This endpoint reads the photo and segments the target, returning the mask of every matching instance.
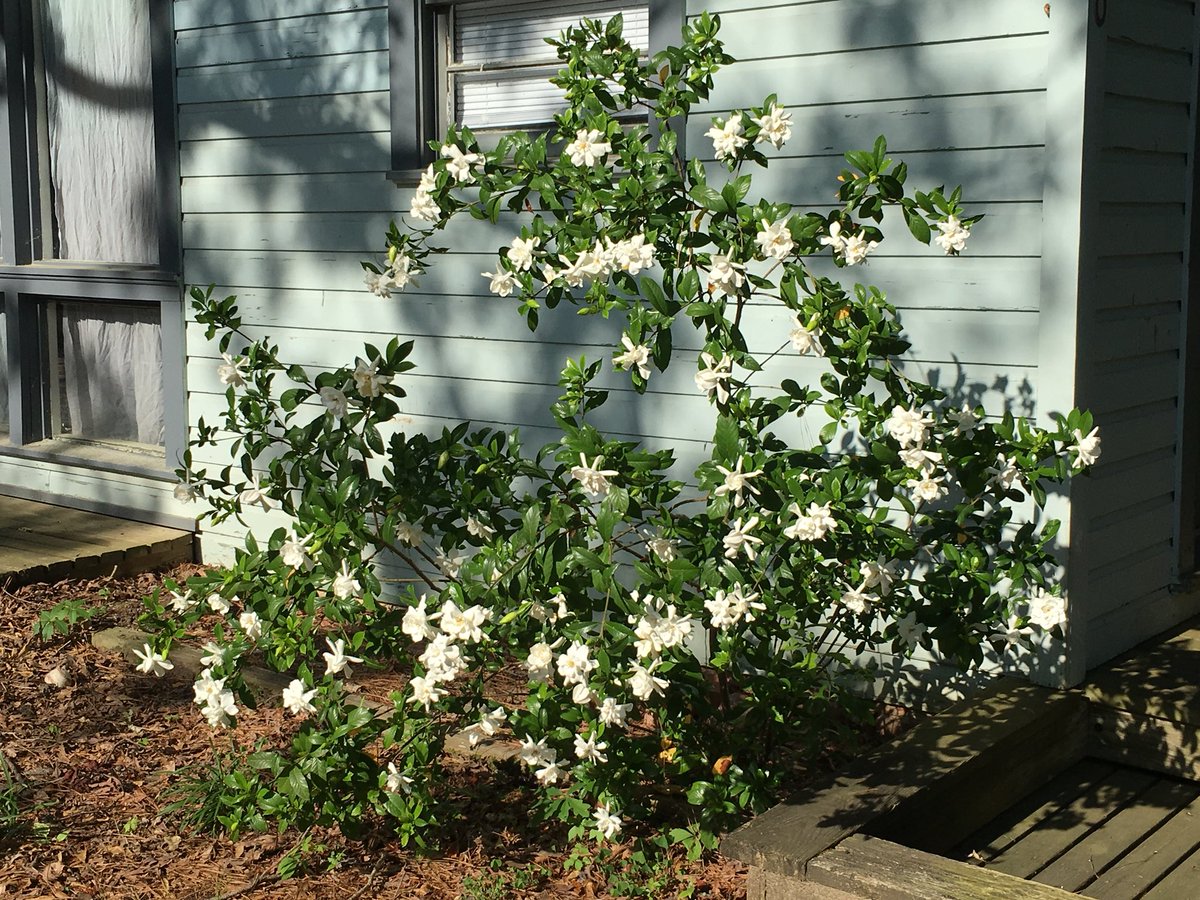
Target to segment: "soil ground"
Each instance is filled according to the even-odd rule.
[[[189,766],[204,766],[236,739],[242,746],[287,735],[290,725],[282,710],[261,708],[232,731],[210,731],[196,711],[188,677],[145,677],[117,655],[98,651],[89,641],[96,630],[134,623],[143,597],[161,582],[161,575],[63,582],[0,591],[0,898],[60,898],[209,900],[213,898],[450,898],[597,897],[612,896],[744,898],[744,870],[720,857],[694,863],[672,858],[641,866],[627,846],[614,849],[614,859],[601,863],[571,856],[561,835],[536,827],[527,813],[531,790],[519,772],[465,757],[451,769],[464,805],[436,852],[416,854],[377,834],[355,842],[329,830],[244,835],[238,840],[192,831],[164,809]],[[41,611],[76,597],[104,611],[63,635],[44,640],[31,631]],[[280,879],[278,864],[290,852],[303,863],[300,874]],[[46,683],[46,674],[59,666],[67,675],[65,688]],[[185,567],[170,573],[180,581],[196,569]],[[4,804],[5,793],[18,801],[17,812]]]

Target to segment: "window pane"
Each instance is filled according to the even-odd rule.
[[[47,327],[51,344],[51,417],[59,437],[163,446],[163,409],[161,336],[157,305],[131,305],[108,303],[57,302],[50,305]]]
[[[43,234],[54,236],[44,247],[44,256],[62,259],[149,264],[158,263],[156,180],[148,0],[40,0],[39,43],[44,86],[43,133],[48,170],[42,172],[42,192],[48,200],[41,213]]]
[[[477,67],[514,64],[523,61],[556,60],[555,50],[542,40],[548,36],[556,36],[585,17],[607,21],[618,13],[623,14],[625,39],[633,46],[643,50],[649,47],[649,16],[647,2],[615,2],[611,0],[563,0],[549,5],[542,0],[486,0],[455,6],[454,60],[464,66]]]

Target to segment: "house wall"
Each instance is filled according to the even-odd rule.
[[[611,327],[549,313],[533,336],[508,302],[488,296],[482,276],[509,233],[466,222],[447,238],[453,248],[411,293],[381,301],[363,290],[359,260],[377,253],[390,214],[407,208],[410,193],[386,182],[389,142],[386,4],[379,0],[176,0],[186,282],[237,294],[251,335],[269,334],[295,362],[334,366],[350,361],[363,340],[394,333],[418,338],[404,409],[415,427],[435,427],[464,418],[520,427],[531,445],[553,435],[545,429],[560,367],[567,354],[609,355]],[[887,290],[913,340],[911,368],[963,399],[985,403],[989,412],[1038,415],[1043,221],[1050,20],[1039,1],[999,4],[985,0],[840,0],[836,2],[688,0],[687,13],[719,12],[728,51],[740,60],[721,76],[710,102],[688,123],[687,139],[696,154],[712,154],[705,132],[711,119],[775,93],[794,115],[794,136],[756,186],[762,192],[807,208],[831,208],[844,149],[869,146],[883,132],[917,185],[963,184],[970,211],[986,213],[963,258],[949,259],[908,239],[901,224],[860,275]],[[681,344],[678,365],[652,379],[653,390],[637,399],[620,373],[603,376],[614,390],[605,424],[613,431],[673,445],[686,465],[708,455],[709,409],[691,383],[696,348]],[[216,353],[193,324],[187,340],[190,418],[216,419],[225,402],[215,377]],[[786,339],[787,317],[759,307],[748,324],[751,344],[769,352]],[[219,556],[237,537],[235,527],[223,526],[204,534],[205,553]],[[785,356],[772,371],[780,377],[813,377],[813,363]],[[811,441],[816,435],[799,422],[790,436]]]
[[[1181,375],[1196,118],[1196,14],[1193,3],[1147,0],[1138,4],[1110,3],[1104,25],[1093,25],[1092,68],[1100,87],[1088,134],[1086,232],[1082,255],[1092,275],[1080,298],[1079,402],[1093,409],[1103,434],[1103,458],[1090,478],[1082,480],[1075,493],[1075,513],[1085,518],[1087,621],[1085,643],[1088,662],[1091,666],[1198,611],[1196,595],[1172,590],[1179,578],[1180,473],[1197,462],[1181,457],[1180,442],[1183,389]]]

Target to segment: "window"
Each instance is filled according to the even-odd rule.
[[[584,17],[606,20],[620,12],[624,18],[626,39],[649,52],[678,38],[683,19],[682,0],[560,0],[551,4],[542,0],[391,0],[391,76],[393,178],[413,182],[432,157],[427,143],[441,135],[452,121],[466,125],[479,135],[517,129],[535,129],[550,122],[562,104],[561,92],[546,80],[559,69],[558,59],[542,38],[559,33]]]
[[[8,125],[7,146],[0,153],[0,296],[3,309],[0,366],[0,453],[44,456],[96,466],[162,473],[173,466],[184,441],[182,300],[179,279],[178,169],[175,151],[171,0],[7,0],[0,11],[4,84],[0,113]]]

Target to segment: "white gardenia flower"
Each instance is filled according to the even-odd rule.
[[[666,537],[662,533],[660,528],[653,532],[643,531],[646,541],[646,546],[654,556],[664,563],[669,563],[677,559],[677,542]]]
[[[361,658],[345,655],[346,646],[344,639],[339,638],[335,640],[327,637],[326,642],[330,652],[324,652],[323,656],[326,664],[326,674],[333,675],[344,674],[345,678],[349,679],[353,673],[350,664],[359,664],[363,662]]]
[[[965,401],[960,410],[947,410],[946,416],[955,423],[954,435],[969,437],[973,435],[978,424],[981,420]]]
[[[1010,614],[1003,622],[996,625],[992,633],[993,638],[1001,640],[1009,647],[1019,647],[1023,649],[1029,649],[1029,637],[1032,632],[1031,627],[1020,625],[1020,618],[1014,614]]]
[[[284,564],[295,570],[301,569],[310,570],[314,564],[306,551],[307,544],[314,538],[312,534],[306,535],[302,538],[297,537],[294,532],[289,531],[280,547],[280,558]]]
[[[214,728],[227,726],[231,724],[238,711],[232,691],[224,690],[216,697],[211,699],[201,710],[209,725]]]
[[[606,697],[600,705],[598,716],[600,722],[606,726],[622,728],[626,726],[628,713],[632,710],[632,704],[621,703],[610,697]]]
[[[347,561],[343,560],[339,571],[332,582],[332,592],[336,598],[344,600],[359,596],[362,590],[361,585],[349,570]]]
[[[603,455],[598,455],[593,462],[589,464],[585,455],[580,453],[580,465],[573,467],[571,471],[572,477],[578,481],[582,490],[593,498],[599,498],[607,495],[610,489],[608,478],[618,476],[618,472],[614,470],[603,470],[599,468],[603,461]]]
[[[622,831],[622,822],[621,817],[610,811],[608,804],[599,803],[593,813],[597,829],[605,839],[610,840],[617,836]]]
[[[311,703],[317,692],[316,688],[306,690],[306,684],[301,679],[294,679],[282,690],[282,704],[284,709],[294,715],[316,712],[316,707]]]
[[[933,477],[925,474],[921,478],[908,480],[905,485],[911,490],[914,501],[919,502],[933,502],[943,497],[949,492],[941,477]]]
[[[553,608],[535,599],[531,604],[529,613],[532,618],[540,622],[549,622],[553,624],[570,614],[566,601],[565,595],[560,591],[546,601],[555,607]]]
[[[170,607],[177,613],[185,613],[195,606],[199,602],[190,589],[181,594],[175,591],[170,591]]]
[[[415,269],[413,260],[405,253],[399,252],[393,257],[387,274],[393,287],[401,291],[410,284],[415,284],[415,276],[419,270]]]
[[[430,623],[431,619],[436,618],[441,614],[428,615],[426,610],[427,596],[422,593],[417,606],[407,608],[402,620],[402,631],[415,643],[432,640],[436,636],[437,632]]]
[[[520,744],[518,752],[518,757],[523,764],[530,768],[543,765],[546,761],[556,759],[556,751],[548,747],[544,738],[535,741],[527,734]]]
[[[969,229],[965,228],[957,216],[951,215],[946,221],[936,223],[939,234],[934,236],[934,240],[944,251],[948,255],[956,255],[962,251],[970,234]]]
[[[485,541],[490,539],[495,533],[495,529],[488,525],[473,517],[468,517],[466,521],[466,529],[468,533],[473,536],[478,537]]]
[[[441,147],[440,154],[443,158],[447,159],[446,170],[458,183],[471,183],[475,178],[473,170],[478,170],[483,167],[484,157],[480,154],[472,152],[466,153],[455,144],[446,144]]]
[[[576,757],[582,761],[601,763],[607,762],[608,758],[603,752],[608,746],[606,742],[597,742],[594,732],[585,739],[579,735],[574,736],[574,750]]]
[[[749,533],[761,522],[758,516],[753,516],[746,520],[738,520],[723,538],[724,552],[725,557],[729,559],[735,558],[739,552],[743,552],[751,562],[757,557],[757,551],[754,545],[763,543],[761,539]]]
[[[493,293],[501,297],[507,297],[511,295],[516,286],[516,281],[513,274],[498,266],[496,272],[481,272],[482,276],[490,279],[489,290]]]
[[[181,482],[173,488],[173,495],[174,499],[180,502],[193,502],[200,495],[200,491],[198,487],[189,482]]]
[[[665,614],[660,611],[663,602],[652,595],[647,595],[644,599],[644,610],[640,617],[630,616],[629,623],[635,626],[635,648],[639,658],[658,656],[665,650],[681,645],[691,634],[694,622],[690,615],[679,616],[675,604],[667,604]],[[637,590],[630,595],[636,603],[639,598]]]
[[[249,640],[256,641],[261,637],[263,631],[261,618],[253,611],[248,610],[240,614],[238,618],[239,626],[246,635]]]
[[[435,563],[441,572],[448,578],[458,578],[462,567],[468,561],[468,556],[457,552],[457,548],[453,548],[448,552],[439,547],[435,559]]]
[[[626,352],[613,357],[613,363],[615,367],[625,369],[636,368],[639,374],[643,380],[648,380],[651,374],[650,363],[651,350],[648,346],[640,344],[634,344],[628,334],[622,334],[622,343],[626,348]]]
[[[765,604],[758,602],[759,592],[744,593],[745,589],[743,585],[737,583],[729,592],[718,588],[714,597],[705,600],[704,604],[710,613],[713,627],[726,630],[742,621],[753,622],[755,618],[753,612],[766,610]]]
[[[482,626],[492,618],[492,611],[476,605],[461,610],[453,600],[446,600],[443,605],[440,614],[440,629],[452,639],[466,643],[477,643],[484,640]]]
[[[240,358],[235,359],[227,353],[222,353],[223,362],[217,366],[218,379],[221,383],[228,386],[241,387],[245,385],[246,373],[242,368],[247,364],[247,360]]]
[[[801,541],[816,541],[824,539],[828,532],[837,529],[837,521],[832,517],[831,504],[823,504],[811,503],[806,513],[801,511],[798,503],[793,502],[787,509],[797,516],[797,521],[783,531],[784,536]]]
[[[558,765],[555,751],[550,751],[551,757],[544,762],[542,766],[535,771],[535,778],[543,785],[555,784],[566,775],[565,771]]]
[[[217,592],[212,592],[206,599],[206,604],[211,611],[219,615],[226,615],[231,611],[232,605],[230,601]]]
[[[564,685],[586,684],[589,674],[599,665],[598,661],[590,659],[590,651],[586,644],[574,640],[565,653],[559,655],[556,661],[556,666]]]
[[[911,611],[896,622],[899,639],[905,644],[915,648],[920,642],[927,630],[926,626],[917,620],[916,611]]]
[[[1056,627],[1065,627],[1067,620],[1066,602],[1064,597],[1051,594],[1039,586],[1029,595],[1029,620],[1031,624],[1046,631],[1051,630]]]
[[[829,232],[828,236],[822,236],[818,239],[821,245],[830,247],[834,253],[845,253],[845,238],[841,235],[842,227],[840,222],[834,221],[829,226]]]
[[[734,262],[729,256],[721,254],[712,254],[711,258],[708,285],[709,290],[715,294],[734,294],[745,284],[745,264]]]
[[[661,660],[656,660],[647,667],[635,662],[632,667],[628,682],[631,691],[637,698],[644,701],[648,700],[655,694],[665,694],[665,689],[670,685],[666,680],[653,674]]]
[[[566,146],[565,150],[572,164],[576,166],[591,166],[604,161],[604,157],[612,151],[611,144],[601,140],[603,133],[595,129],[589,130],[579,129],[577,133],[575,139]]]
[[[370,293],[384,299],[390,298],[393,285],[390,275],[387,273],[380,273],[369,270],[365,272],[364,281]]]
[[[905,466],[916,470],[924,476],[931,475],[941,462],[943,454],[915,447],[901,450],[899,454]]]
[[[200,659],[201,666],[209,667],[222,664],[224,663],[225,649],[212,641],[206,641],[201,648],[204,652]]]
[[[728,402],[730,395],[727,383],[731,376],[732,359],[726,354],[718,362],[709,352],[701,352],[701,360],[706,366],[695,374],[694,381],[697,387],[711,397],[715,394],[718,403],[723,405]]]
[[[351,374],[358,392],[364,398],[372,398],[380,396],[383,392],[383,387],[393,381],[393,376],[378,373],[379,360],[375,359],[369,362],[356,356],[355,363],[355,368]]]
[[[732,503],[735,508],[739,508],[744,505],[745,499],[743,492],[748,490],[751,494],[758,494],[758,490],[749,483],[751,479],[763,474],[763,470],[755,470],[748,472],[742,472],[743,460],[740,456],[733,470],[717,465],[716,469],[725,476],[723,483],[716,488],[714,492],[716,496],[732,495]]]
[[[483,714],[480,721],[469,726],[464,731],[468,737],[469,744],[473,748],[484,738],[492,738],[507,719],[507,711],[502,707],[498,706],[491,711]]]
[[[759,245],[761,254],[764,258],[785,259],[793,250],[794,242],[788,227],[788,220],[784,219],[771,223],[764,219],[762,221],[763,229],[756,234],[756,241]]]
[[[877,589],[880,595],[885,597],[889,595],[895,580],[895,561],[884,562],[883,557],[879,557],[873,562],[865,562],[860,565],[859,572],[863,579],[863,589]]]
[[[871,251],[878,247],[878,241],[867,241],[862,233],[846,236],[843,245],[843,252],[846,265],[853,266],[864,262]]]
[[[571,287],[581,287],[588,275],[584,267],[586,254],[581,254],[573,261],[564,255],[558,257],[565,267],[557,274]]]
[[[318,396],[321,403],[330,414],[336,419],[342,418],[347,414],[349,402],[345,392],[333,386],[326,386],[319,389]]]
[[[736,112],[723,124],[719,124],[718,120],[714,120],[712,127],[704,134],[713,141],[715,155],[718,160],[733,156],[749,142],[742,136],[743,130],[740,113]]]
[[[410,207],[410,215],[416,219],[431,222],[436,222],[442,217],[442,210],[433,197],[429,190],[419,188],[414,194]]]
[[[397,538],[403,543],[415,547],[421,544],[426,537],[426,533],[420,527],[402,518],[396,521],[395,526]]]
[[[513,271],[527,271],[531,269],[534,261],[534,250],[540,243],[540,238],[536,237],[525,239],[516,236],[505,255],[513,267]]]
[[[267,489],[262,486],[260,480],[261,476],[255,476],[253,482],[239,493],[238,499],[241,504],[248,506],[258,505],[265,513],[269,511],[277,505],[267,494]]]
[[[1076,456],[1076,465],[1084,467],[1092,465],[1097,462],[1101,454],[1101,439],[1099,435],[1099,428],[1095,426],[1087,436],[1083,435],[1079,429],[1075,429],[1073,433],[1077,443],[1070,448],[1070,452]]]
[[[194,694],[194,702],[198,705],[206,705],[211,701],[219,701],[221,694],[224,690],[225,678],[213,678],[211,669],[205,668],[198,677],[193,686]]]
[[[905,449],[918,448],[923,446],[928,438],[933,421],[929,415],[915,408],[906,408],[896,404],[885,424],[886,431]]]
[[[986,470],[987,474],[991,475],[991,482],[1005,491],[1021,487],[1021,473],[1015,461],[1000,453],[995,464]]]
[[[860,587],[844,591],[841,597],[841,602],[852,614],[861,615],[866,612],[877,602],[877,598],[867,593]]]
[[[394,762],[388,762],[387,773],[384,786],[384,790],[389,793],[398,793],[411,794],[414,782],[413,778],[399,771]]]
[[[791,115],[777,104],[772,103],[769,109],[760,117],[752,117],[751,121],[759,127],[760,131],[756,139],[756,143],[770,142],[777,150],[791,137]]]
[[[634,276],[644,269],[651,268],[655,263],[655,246],[646,244],[646,235],[638,234],[631,238],[619,242],[611,249],[615,267]]]
[[[420,703],[427,712],[432,705],[447,695],[447,691],[439,685],[435,679],[421,676],[416,676],[410,680],[409,685],[412,695],[407,702],[415,704]]]
[[[430,641],[419,658],[420,663],[425,667],[428,680],[435,682],[451,682],[467,667],[468,662],[463,656],[460,647],[452,642],[448,635],[438,634]]]
[[[431,162],[421,174],[418,186],[419,191],[431,192],[436,189],[436,173],[433,165]]]
[[[553,673],[552,667],[554,662],[553,649],[550,645],[544,642],[539,642],[531,646],[524,664],[530,681],[541,683],[550,683]]]
[[[789,334],[792,347],[802,355],[812,354],[816,356],[824,356],[825,352],[820,340],[824,332],[816,324],[817,319],[815,315],[808,324],[801,321],[799,315],[793,313],[793,327]]]

